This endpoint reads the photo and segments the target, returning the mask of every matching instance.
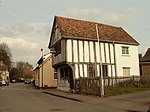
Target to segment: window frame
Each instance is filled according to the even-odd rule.
[[[122,55],[129,55],[129,47],[127,46],[122,46]]]
[[[90,64],[88,67],[89,77],[95,77],[95,68],[93,64]]]
[[[123,73],[123,77],[127,77],[131,76],[130,72],[131,74],[131,67],[122,67]],[[128,70],[128,71],[127,72],[127,70]]]
[[[58,79],[57,72],[58,71],[54,70],[54,80],[57,80]]]
[[[102,65],[103,75],[103,77],[108,77],[108,65]]]

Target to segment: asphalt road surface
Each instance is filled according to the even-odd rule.
[[[112,108],[115,102],[114,103],[108,100],[107,101],[107,102],[101,102],[100,104],[86,103],[79,102],[66,99],[46,94],[43,93],[43,90],[39,90],[35,89],[30,85],[26,85],[23,83],[13,83],[8,86],[0,87],[0,112],[142,112],[140,111],[136,111],[124,110],[117,108]],[[119,100],[120,104],[124,101],[120,102]],[[132,107],[135,108],[137,107]],[[104,100],[106,101],[106,99]],[[109,106],[107,105],[111,105]],[[116,99],[115,100],[116,102]],[[112,105],[112,107],[111,106]]]
[[[0,87],[0,112],[84,112],[82,111],[91,112],[110,112],[108,111],[112,112],[111,110],[104,108],[106,107],[101,107],[94,105],[78,102],[66,99],[53,96],[42,93],[42,90],[38,90],[31,88],[33,87],[29,85],[25,85],[24,83],[13,83],[8,86],[2,87]]]

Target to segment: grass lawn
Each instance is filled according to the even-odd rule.
[[[150,91],[150,87],[115,87],[111,88],[106,88],[105,91],[105,96],[109,96],[123,94],[132,93],[146,91]]]

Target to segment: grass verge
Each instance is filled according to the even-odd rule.
[[[133,93],[145,91],[150,91],[150,87],[115,87],[111,88],[106,88],[105,91],[105,96],[110,96],[124,94]]]

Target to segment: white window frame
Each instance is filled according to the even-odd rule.
[[[129,55],[129,47],[127,46],[122,46],[122,55]]]
[[[54,80],[57,80],[58,79],[57,72],[58,71],[54,70]]]
[[[132,76],[130,74],[130,69],[132,68],[128,67],[122,67],[123,72],[123,76],[126,77]]]

